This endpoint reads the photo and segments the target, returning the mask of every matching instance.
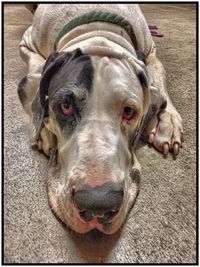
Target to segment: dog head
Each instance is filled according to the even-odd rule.
[[[41,131],[45,125],[47,130],[56,137],[57,142],[59,171],[57,171],[58,183],[49,189],[50,202],[55,213],[68,225],[77,232],[85,233],[95,228],[110,235],[118,230],[124,221],[128,212],[134,201],[137,194],[140,175],[140,167],[133,152],[133,148],[137,141],[142,125],[143,119],[148,109],[149,101],[149,94],[145,66],[138,68],[137,62],[130,64],[129,60],[109,57],[90,56],[83,53],[79,48],[71,52],[54,53],[48,59],[44,67],[39,90],[32,104],[32,123],[34,127],[34,139],[39,138]]]

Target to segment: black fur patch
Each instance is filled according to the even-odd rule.
[[[166,109],[167,105],[167,101],[165,99],[164,102],[161,104],[160,109],[161,111],[165,109]]]
[[[142,86],[146,86],[147,87],[148,86],[147,82],[148,84],[146,76],[143,72],[140,72],[138,75],[138,77],[142,85]]]
[[[82,53],[81,49],[77,49],[69,53],[63,52],[60,53],[56,52],[50,55],[45,64],[42,74],[39,91],[36,96],[32,104],[33,118],[33,122],[36,128],[36,132],[35,139],[37,140],[40,134],[40,132],[43,126],[43,122],[46,116],[48,116],[48,110],[49,104],[51,105],[53,112],[54,119],[56,119],[61,128],[64,128],[64,134],[68,135],[72,133],[75,128],[80,117],[86,101],[86,96],[81,99],[76,99],[75,95],[73,92],[74,90],[83,89],[90,92],[91,90],[94,71],[91,61],[89,56]],[[71,101],[70,103],[72,104],[74,112],[73,116],[63,116],[60,109],[60,104],[65,102],[63,101]],[[21,89],[21,96],[24,90]]]
[[[137,169],[133,169],[130,171],[130,175],[133,183],[136,183],[139,187],[141,176],[140,171]]]
[[[144,62],[145,65],[146,63],[146,58],[144,53],[140,51],[136,51],[137,57],[138,59]]]
[[[18,95],[21,102],[24,107],[24,105],[27,99],[27,96],[25,91],[26,89],[27,77],[25,77],[27,76],[23,77],[19,83],[18,88]]]
[[[78,57],[74,58],[68,62],[65,63],[53,77],[50,84],[48,91],[49,99],[49,103],[54,113],[56,119],[60,126],[65,132],[65,134],[70,135],[73,131],[80,120],[83,112],[86,105],[86,96],[91,92],[94,70],[90,57],[86,55],[81,52]],[[63,103],[71,104],[74,112],[72,116],[67,116],[63,115],[60,109],[60,105]],[[85,90],[84,94],[81,93],[81,97],[78,97],[75,95],[79,95],[80,89],[81,91]]]

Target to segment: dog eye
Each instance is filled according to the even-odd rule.
[[[61,105],[60,103],[60,108],[62,113],[66,116],[71,116],[73,113],[73,109],[71,104],[69,103],[62,103]]]
[[[135,110],[133,108],[126,106],[123,111],[122,118],[122,119],[127,120],[131,120],[135,114]]]

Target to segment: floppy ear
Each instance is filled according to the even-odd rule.
[[[50,55],[45,64],[42,73],[42,77],[40,82],[39,89],[32,104],[32,110],[33,114],[32,118],[32,122],[34,126],[34,129],[32,129],[31,137],[31,141],[37,141],[40,135],[41,129],[42,129],[44,125],[43,120],[44,122],[44,118],[48,116],[48,89],[52,78],[58,71],[63,65],[70,63],[73,59],[82,55],[83,55],[82,51],[79,49],[77,49],[72,52],[59,52],[61,53],[55,52]]]

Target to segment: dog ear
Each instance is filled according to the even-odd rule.
[[[62,66],[69,63],[74,59],[84,54],[82,52],[80,49],[77,49],[71,52],[55,52],[50,55],[47,60],[44,66],[42,73],[41,81],[40,82],[39,89],[32,104],[32,111],[33,113],[32,122],[34,126],[33,132],[31,133],[32,137],[31,138],[33,142],[37,140],[38,140],[42,128],[43,128],[44,118],[48,116],[48,89],[52,78],[59,70]]]

